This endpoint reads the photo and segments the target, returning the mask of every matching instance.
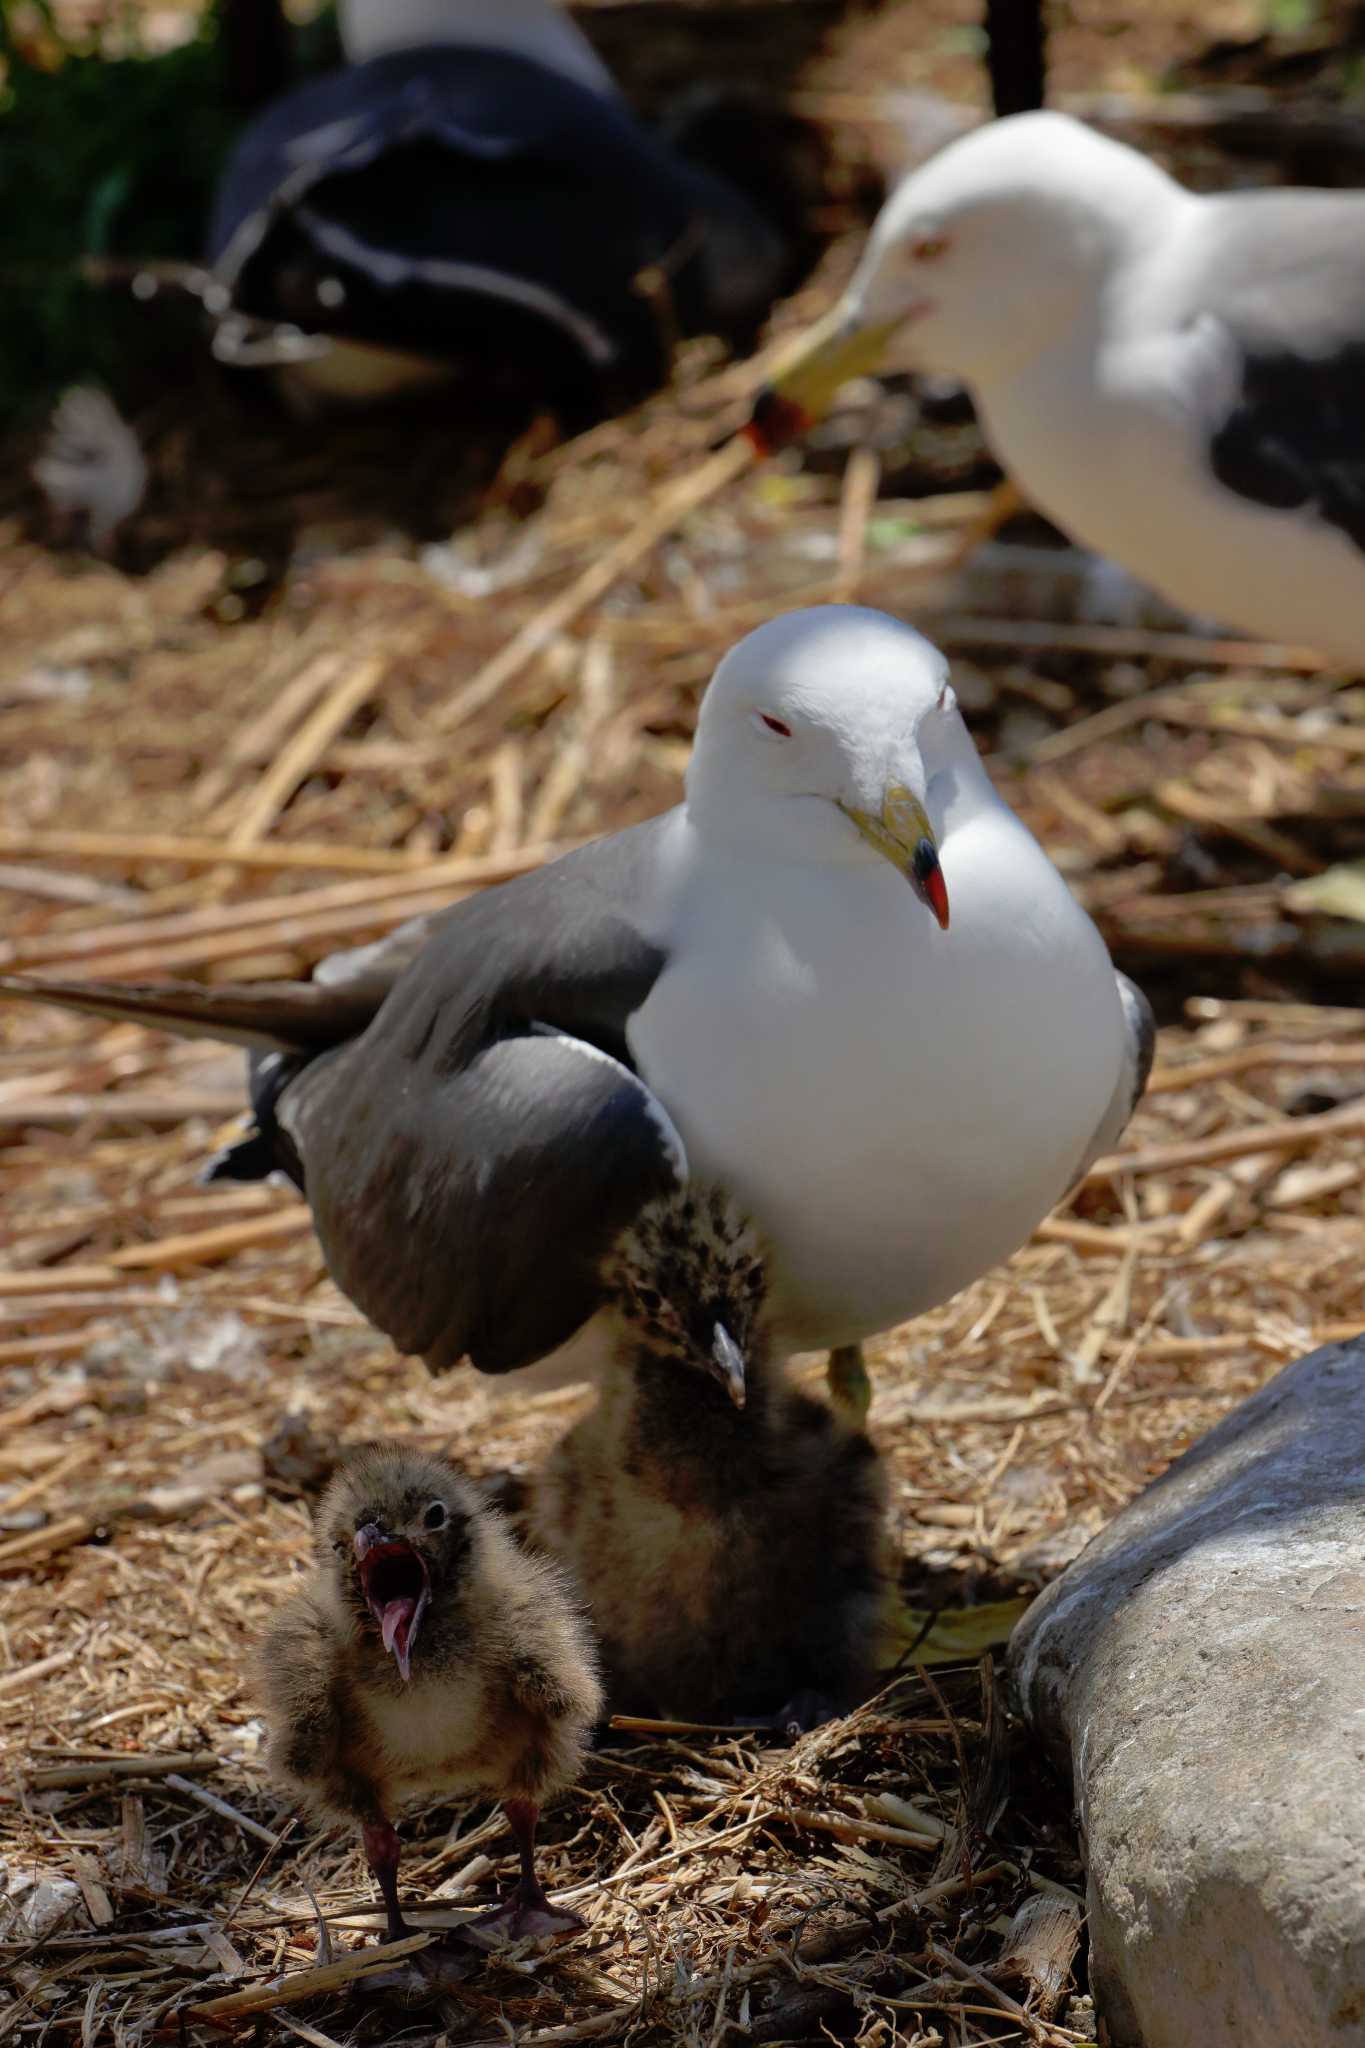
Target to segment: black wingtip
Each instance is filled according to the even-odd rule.
[[[216,1152],[206,1163],[198,1175],[199,1184],[206,1185],[221,1181],[250,1182],[264,1181],[279,1170],[279,1161],[269,1139],[257,1128],[253,1127],[247,1135]]]

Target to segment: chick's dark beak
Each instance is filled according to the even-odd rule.
[[[407,1539],[390,1537],[377,1523],[367,1523],[356,1530],[353,1546],[362,1589],[369,1609],[379,1627],[384,1650],[395,1658],[401,1676],[406,1682],[411,1677],[411,1656],[430,1597],[430,1579],[426,1561]]]
[[[746,1363],[744,1352],[723,1324],[717,1321],[714,1325],[711,1353],[711,1369],[737,1409],[744,1408],[746,1397]]]

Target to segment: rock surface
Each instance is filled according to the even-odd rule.
[[[1116,2048],[1365,2048],[1365,1337],[1300,1359],[1243,1405],[1116,1518],[1022,1619],[1009,1646],[1015,1697],[1060,1766],[1072,1774],[1087,1853],[1092,1989]]]

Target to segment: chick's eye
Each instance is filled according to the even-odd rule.
[[[770,733],[781,738],[792,738],[792,730],[790,726],[780,719],[770,714],[760,711],[757,715],[759,722]]]
[[[441,1529],[445,1524],[447,1519],[447,1511],[445,1505],[439,1501],[433,1501],[427,1508],[423,1517],[423,1523],[425,1528],[433,1531]]]

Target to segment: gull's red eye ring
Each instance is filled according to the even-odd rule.
[[[784,738],[792,738],[792,729],[783,721],[765,712],[759,712],[759,717],[764,727],[777,736]]]
[[[910,246],[911,257],[917,262],[924,263],[936,261],[946,253],[950,245],[948,236],[927,234],[915,239]]]

